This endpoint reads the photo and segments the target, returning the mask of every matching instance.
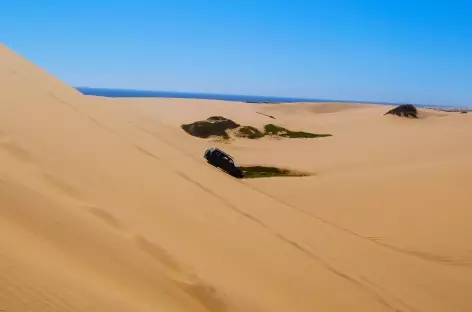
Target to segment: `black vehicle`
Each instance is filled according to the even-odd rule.
[[[210,148],[205,151],[204,156],[208,163],[212,164],[213,166],[221,168],[229,174],[237,178],[244,178],[244,172],[236,166],[232,157],[218,148]]]

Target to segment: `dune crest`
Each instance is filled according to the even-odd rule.
[[[332,104],[256,105],[215,101],[167,99],[110,99],[85,96],[5,47],[0,45],[0,311],[194,311],[199,312],[376,311],[472,311],[472,255],[469,248],[472,238],[469,182],[472,177],[471,118],[466,114],[426,119],[422,122],[405,123],[398,119],[384,118],[385,106]],[[208,165],[202,157],[206,148],[224,143],[196,139],[180,129],[180,125],[212,116],[223,116],[260,129],[272,121],[266,115],[273,116],[280,127],[333,134],[330,138],[319,140],[250,140],[237,138],[225,147],[241,165],[256,164],[317,174],[300,178],[281,178],[237,180]]]

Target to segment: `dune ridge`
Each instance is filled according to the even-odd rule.
[[[471,114],[443,113],[419,120],[405,120],[382,115],[390,108],[381,105],[322,104],[258,105],[217,101],[171,99],[111,99],[85,96],[5,47],[0,45],[0,311],[268,311],[471,311],[472,279],[470,241],[471,201],[467,186],[472,176]],[[334,134],[327,140],[234,140],[229,143],[200,140],[183,132],[179,125],[214,116],[224,116],[257,128],[267,123],[267,117],[259,113],[274,116],[283,127]],[[230,152],[241,165],[269,165],[316,173],[311,177],[237,180],[206,164],[202,157],[205,148],[216,145]]]

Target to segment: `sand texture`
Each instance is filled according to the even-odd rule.
[[[85,96],[4,46],[0,46],[0,311],[174,312],[330,312],[334,311],[391,312],[472,312],[472,115],[421,110],[419,119],[409,119],[385,114],[391,106],[334,103],[264,105],[216,101],[173,99],[115,99]],[[309,139],[274,138],[214,140],[193,137],[179,127],[183,124],[205,119],[211,116],[223,116],[241,124],[261,128],[269,122],[294,130],[333,134],[329,137]],[[206,163],[202,153],[210,146],[219,147],[233,156],[239,165],[268,165],[309,172],[311,176],[237,179]]]

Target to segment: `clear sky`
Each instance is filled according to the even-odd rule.
[[[66,1],[56,0],[2,0],[0,6],[0,41],[48,71],[74,86],[98,87],[300,97],[363,101],[384,101],[447,105],[472,105],[472,1],[378,0],[374,1],[234,0],[101,1],[97,0]]]

